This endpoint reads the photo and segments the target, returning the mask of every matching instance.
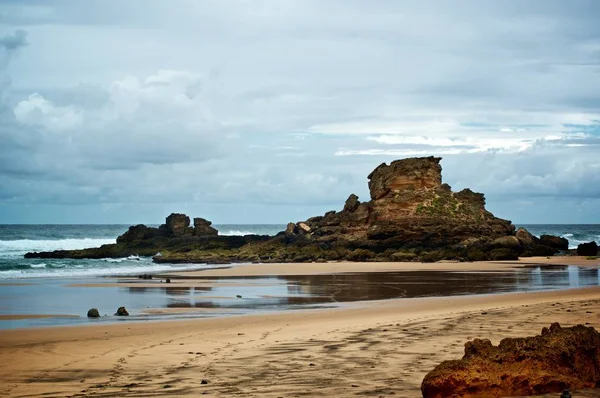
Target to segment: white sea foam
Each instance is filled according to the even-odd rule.
[[[12,270],[0,272],[0,279],[6,279],[52,277],[60,278],[71,277],[104,276],[113,276],[135,275],[147,273],[168,272],[211,268],[216,266],[203,264],[192,264],[176,266],[172,266],[160,264],[148,264],[139,266],[125,267],[91,268],[74,267],[64,268],[18,270]]]
[[[22,255],[28,252],[34,252],[60,250],[72,250],[96,247],[106,244],[116,243],[115,239],[104,238],[102,239],[85,238],[81,239],[42,240],[21,239],[23,240],[0,240],[0,256],[11,255]]]
[[[256,232],[250,231],[233,230],[229,230],[227,231],[219,231],[219,235],[228,236],[241,236],[257,234]]]

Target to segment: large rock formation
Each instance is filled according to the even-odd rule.
[[[485,209],[485,199],[483,194],[466,189],[454,193],[448,184],[442,184],[440,158],[434,157],[401,159],[378,167],[368,176],[371,200],[361,203],[356,195],[351,194],[340,212],[331,211],[321,216],[287,226],[286,233],[291,238],[302,236],[309,246],[318,245],[322,250],[332,246],[371,251],[371,255],[363,253],[365,257],[375,259],[390,259],[411,257],[411,253],[419,252],[411,258],[430,261],[446,258],[463,260],[515,259],[521,254],[537,254],[550,255],[558,250],[544,245],[524,229],[520,234],[520,239],[515,238],[515,229],[510,221],[499,219]]]
[[[557,322],[547,328],[543,328],[541,336],[522,338],[505,338],[496,347],[488,340],[474,340],[465,344],[465,356],[460,360],[444,361],[424,377],[421,388],[424,398],[525,396],[549,393],[559,393],[565,389],[593,388],[600,385],[600,334],[593,328],[580,325],[569,328],[561,328]]]
[[[355,194],[350,195],[342,211],[326,213],[323,217],[313,217],[303,222],[310,230],[299,228],[299,233],[310,233],[318,241],[331,241],[333,237],[350,241],[366,243],[370,241],[369,247],[404,248],[437,248],[455,244],[471,238],[487,238],[492,239],[514,234],[514,226],[508,221],[497,218],[485,209],[485,200],[483,194],[475,193],[468,189],[456,193],[446,184],[442,184],[440,158],[429,157],[398,160],[388,165],[384,163],[377,167],[368,177],[371,200],[360,204]]]
[[[288,224],[286,230],[275,237],[236,237],[220,236],[207,219],[194,218],[194,228],[190,227],[190,218],[183,214],[171,214],[158,229],[139,225],[130,227],[128,231],[117,239],[117,245],[106,245],[101,248],[76,251],[62,251],[47,253],[28,253],[27,257],[118,257],[131,254],[152,255],[159,251],[162,255],[154,257],[156,262],[225,262],[248,261],[275,262],[298,262],[332,260],[375,261],[434,261],[442,259],[467,260],[500,260],[515,259],[520,255],[552,255],[565,245],[561,238],[551,237],[539,239],[521,229],[515,237],[515,229],[511,222],[496,217],[485,209],[485,195],[466,189],[454,193],[448,185],[442,183],[440,157],[425,157],[399,160],[378,166],[368,177],[371,200],[362,203],[354,193],[350,195],[339,212],[333,211],[304,221]]]

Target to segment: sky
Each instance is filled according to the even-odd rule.
[[[488,211],[518,223],[600,223],[600,2],[592,0],[420,1],[375,0],[136,0],[122,1],[0,0],[0,223],[160,223],[170,212],[182,212],[218,223],[287,223],[341,208],[351,192],[368,201],[367,174],[380,163],[413,156],[442,156],[443,180],[457,191],[467,187],[486,194]]]

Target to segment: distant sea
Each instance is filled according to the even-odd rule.
[[[133,256],[117,259],[73,260],[69,259],[26,259],[22,256],[29,251],[49,251],[63,249],[79,249],[99,246],[103,244],[115,243],[116,237],[128,230],[128,225],[0,225],[0,279],[13,279],[47,277],[82,277],[116,275],[133,275],[144,273],[210,267],[203,264],[180,265],[154,264],[150,258]],[[568,238],[571,248],[576,248],[579,243],[593,241],[600,243],[600,225],[552,224],[537,224],[535,225],[516,225],[525,227],[534,235],[550,234]],[[286,228],[285,224],[248,224],[244,225],[214,225],[221,235],[244,235],[249,234],[274,235]]]

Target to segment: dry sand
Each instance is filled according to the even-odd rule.
[[[62,397],[66,396],[115,397],[179,396],[310,397],[390,396],[419,397],[422,377],[441,361],[462,356],[464,343],[471,338],[490,338],[495,344],[502,338],[537,334],[552,322],[559,322],[563,325],[588,324],[600,329],[600,287],[562,291],[394,300],[358,303],[335,309],[292,311],[283,313],[168,322],[123,323],[107,325],[0,331],[0,395],[15,397]],[[339,264],[308,264],[316,272],[332,272]],[[447,264],[453,269],[472,270],[474,264]],[[389,265],[367,264],[369,268],[383,269]],[[506,264],[475,265],[495,268]],[[595,396],[592,391],[573,396]],[[258,264],[253,272],[266,271]],[[419,269],[441,266],[424,264]],[[242,267],[217,272],[231,272]],[[304,270],[306,263],[295,267]]]

